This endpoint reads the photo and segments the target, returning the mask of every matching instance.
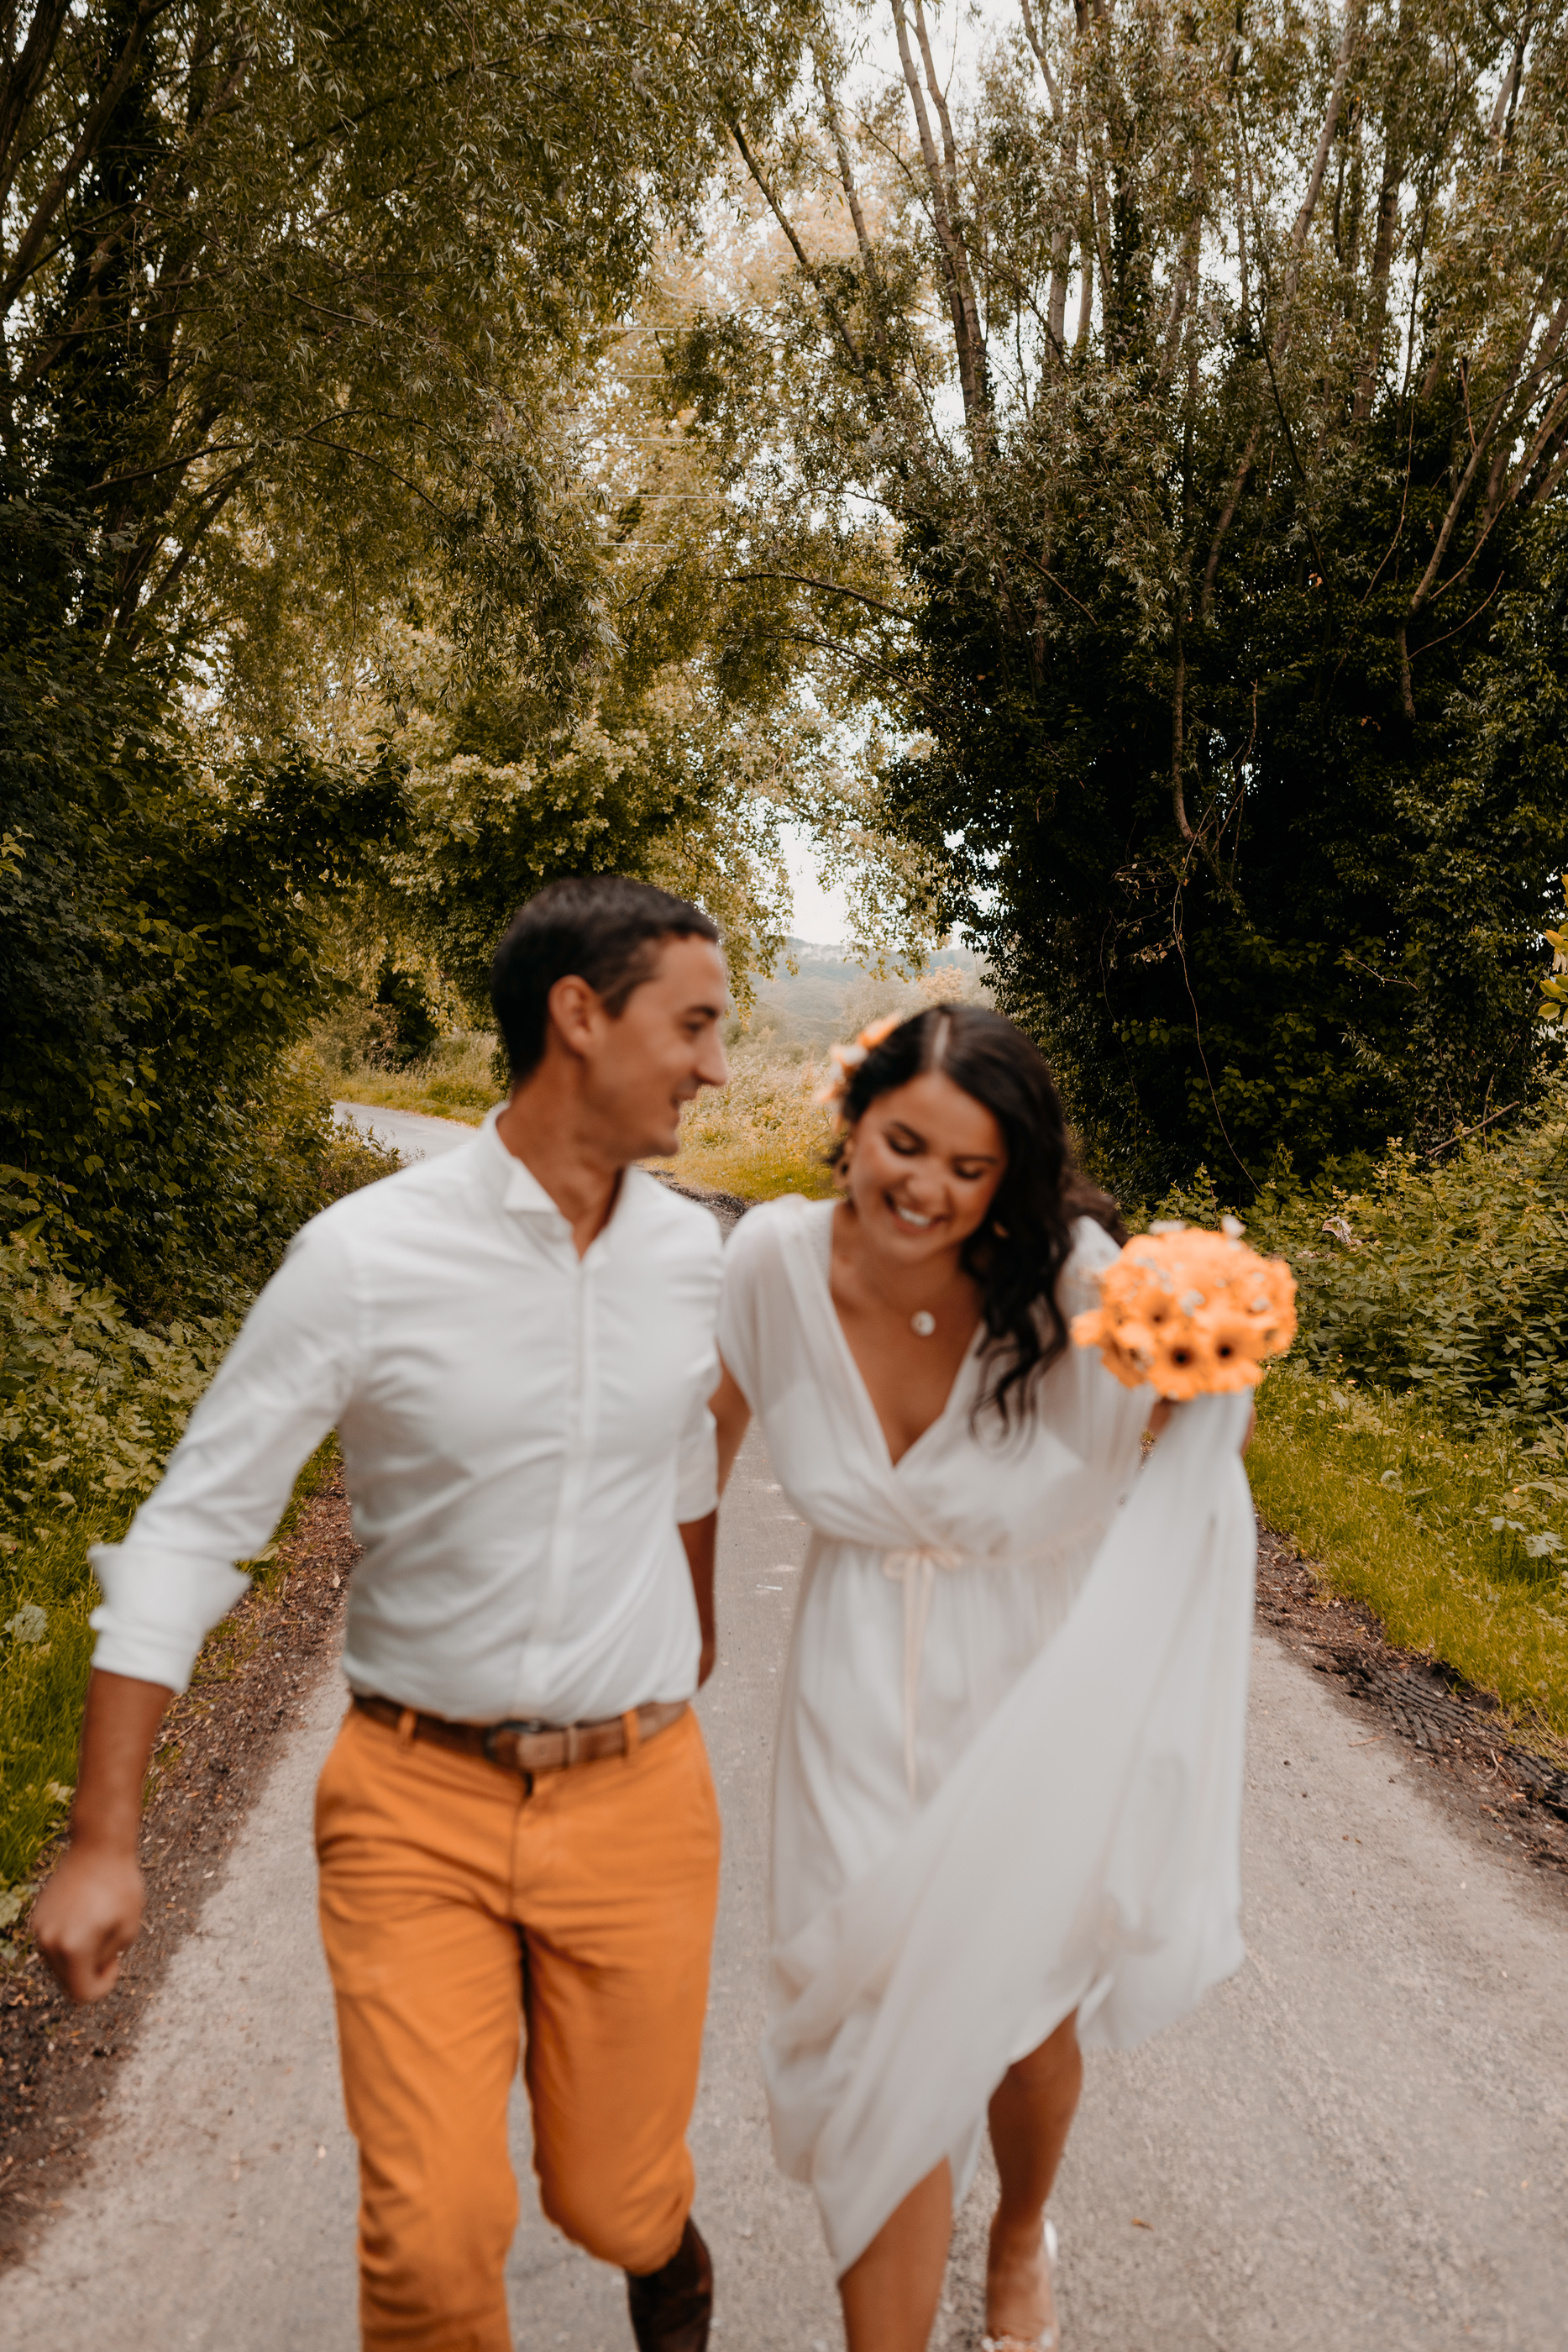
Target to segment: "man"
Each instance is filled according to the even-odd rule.
[[[681,1105],[728,1077],[719,1034],[727,981],[712,920],[674,895],[612,877],[553,884],[519,910],[496,952],[491,994],[513,1074],[508,1100],[466,1148],[338,1202],[298,1235],[122,1544],[94,1553],[103,1591],[69,1850],[34,1910],[37,1944],[75,1998],[101,1998],[140,1927],[139,1798],[159,1721],[208,1630],[246,1584],[232,1564],[260,1550],[314,1444],[338,1428],[364,1557],[353,1580],[343,1662],[354,1697],[317,1797],[322,1932],[336,1993],[347,2110],[361,2152],[361,2308],[366,2352],[510,2352],[502,2271],[517,2213],[505,2126],[521,2029],[543,2207],[575,2242],[627,2271],[632,2330],[642,2352],[701,2352],[708,2338],[712,2269],[690,2214],[693,2178],[685,2136],[695,2095],[716,1893],[717,1807],[690,1697],[712,1667],[716,1485],[710,1416],[721,1245],[712,1219],[631,1163],[675,1150]]]

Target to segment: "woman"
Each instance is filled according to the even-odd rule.
[[[1246,1400],[1198,1399],[1140,1475],[1142,1436],[1167,1412],[1068,1344],[1067,1318],[1094,1302],[1093,1274],[1116,1256],[1114,1210],[1076,1171],[1050,1072],[1024,1035],[991,1012],[932,1009],[845,1054],[838,1203],[788,1198],[750,1212],[729,1244],[716,1399],[723,1475],[756,1410],[785,1496],[812,1530],[783,1701],[776,1792],[770,2017],[765,2060],[779,2160],[815,2186],[840,2283],[850,2352],[923,2352],[939,2300],[954,2204],[967,2188],[988,2118],[1002,2189],[988,2243],[986,2341],[1002,2352],[1058,2345],[1044,2210],[1080,2093],[1080,2024],[1100,2042],[1127,2042],[1179,2013],[1239,1961],[1236,1858],[1250,1598],[1249,1512],[1237,1454]]]

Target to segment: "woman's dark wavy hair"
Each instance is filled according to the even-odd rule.
[[[1068,1346],[1067,1323],[1057,1297],[1059,1279],[1071,1249],[1073,1221],[1091,1216],[1118,1241],[1126,1238],[1116,1204],[1082,1173],[1051,1069],[1032,1042],[1009,1020],[983,1007],[956,1005],[929,1009],[901,1024],[850,1073],[841,1105],[846,1129],[831,1157],[838,1166],[852,1130],[874,1100],[929,1071],[939,1070],[992,1114],[1003,1134],[1007,1164],[986,1222],[964,1244],[961,1263],[979,1290],[988,1338],[983,1350],[988,1383],[978,1410],[994,1406],[1005,1429],[1014,1410],[1027,1417],[1038,1381]]]

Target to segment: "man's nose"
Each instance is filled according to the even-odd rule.
[[[727,1086],[730,1073],[721,1036],[716,1028],[706,1039],[697,1063],[696,1074],[702,1083],[717,1087]]]

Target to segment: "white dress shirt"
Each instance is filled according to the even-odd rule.
[[[591,1720],[695,1692],[701,1637],[678,1524],[716,1507],[714,1427],[706,1403],[714,1388],[722,1241],[714,1219],[638,1169],[625,1172],[612,1217],[580,1261],[568,1223],[528,1169],[498,1139],[493,1112],[470,1145],[348,1195],[302,1228],[265,1290],[123,1542],[91,1555],[106,1601],[93,1615],[97,1667],[183,1689],[204,1636],[247,1586],[233,1562],[256,1556],[271,1536],[300,1466],[329,1429],[338,1428],[362,1559],[351,1581],[344,1663],[350,1686],[456,1720]]]

